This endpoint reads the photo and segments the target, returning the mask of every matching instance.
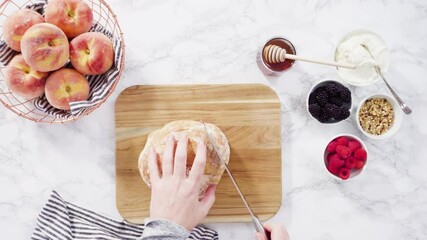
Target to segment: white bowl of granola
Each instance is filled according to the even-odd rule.
[[[362,100],[358,107],[356,115],[356,119],[357,125],[360,131],[365,135],[370,138],[375,139],[384,139],[388,138],[392,136],[397,132],[400,127],[402,121],[403,115],[401,110],[398,104],[394,98],[387,94],[375,94]]]

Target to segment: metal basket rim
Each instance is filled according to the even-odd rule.
[[[8,109],[15,113],[20,117],[24,118],[37,123],[59,123],[74,122],[78,120],[83,117],[88,115],[98,108],[108,99],[115,89],[121,77],[124,68],[125,56],[125,51],[126,47],[122,30],[119,23],[116,15],[109,5],[103,0],[91,0],[93,1],[97,1],[106,7],[114,20],[118,29],[118,33],[121,43],[122,43],[121,48],[122,53],[121,56],[121,62],[119,68],[119,72],[114,82],[111,86],[106,96],[97,104],[87,109],[85,113],[77,117],[67,118],[66,119],[55,117],[52,121],[46,122],[42,121],[45,117],[52,116],[47,113],[43,118],[37,118],[29,116],[20,112],[15,109],[10,107],[9,104],[4,101],[0,97],[0,102]],[[0,5],[0,9],[6,4],[12,0],[4,0]],[[98,13],[101,14],[103,13]]]

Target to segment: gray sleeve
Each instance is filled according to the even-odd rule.
[[[143,234],[140,239],[143,240],[185,240],[189,237],[190,233],[187,229],[177,224],[167,220],[152,220],[146,222]]]

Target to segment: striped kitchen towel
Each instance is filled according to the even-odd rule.
[[[119,80],[120,68],[122,64],[124,52],[124,43],[122,42],[117,29],[113,29],[117,24],[108,22],[104,24],[95,23],[89,31],[92,32],[99,32],[105,35],[112,41],[114,52],[114,63],[111,69],[102,75],[85,76],[88,80],[90,87],[89,97],[87,101],[71,102],[70,105],[70,111],[66,111],[55,108],[51,105],[49,103],[44,95],[32,101],[36,109],[43,113],[47,113],[58,118],[67,119],[82,115],[91,108],[96,106],[100,103],[104,101],[112,89],[115,82]],[[6,66],[19,52],[17,52],[8,47],[4,40],[0,40],[0,65]],[[43,15],[48,0],[33,0],[28,2],[29,4],[24,7],[26,8],[32,9]],[[104,12],[105,10],[100,6],[100,10],[94,11],[94,19],[102,19],[99,15],[98,11]],[[0,84],[0,88],[2,88],[3,92],[8,92],[7,86]],[[108,16],[102,16],[109,21],[113,21],[108,13]],[[70,68],[72,67],[69,61],[65,67]],[[8,12],[4,14],[10,14],[13,12]],[[17,94],[13,96],[20,98]],[[26,100],[22,99],[23,103]],[[0,81],[1,83],[5,81]]]
[[[132,224],[125,221],[116,221],[108,218],[89,210],[77,206],[71,203],[64,201],[57,192],[53,191],[50,197],[38,217],[36,227],[31,238],[33,240],[51,240],[64,239],[68,240],[75,239],[100,239],[117,240],[121,239],[132,240],[136,240],[140,238],[144,230],[144,225]],[[189,239],[214,240],[218,240],[218,234],[213,230],[201,226],[197,226],[191,233]]]

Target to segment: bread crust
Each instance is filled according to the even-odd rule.
[[[197,145],[200,143],[204,143],[207,147],[207,158],[204,173],[201,179],[201,185],[199,193],[200,196],[204,194],[209,185],[218,184],[225,169],[208,138],[206,134],[203,126],[200,122],[191,120],[179,120],[170,122],[160,129],[153,132],[148,136],[146,144],[139,157],[138,166],[140,173],[145,183],[151,188],[150,175],[148,167],[148,158],[150,149],[153,147],[158,154],[160,159],[159,163],[159,168],[161,172],[162,155],[166,145],[166,141],[169,135],[172,135],[177,141],[186,136],[188,137],[189,141],[187,152],[187,175],[191,169],[196,153]],[[228,164],[230,155],[230,149],[227,138],[221,130],[213,124],[205,123],[209,133],[219,153],[224,161]]]

